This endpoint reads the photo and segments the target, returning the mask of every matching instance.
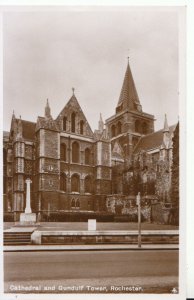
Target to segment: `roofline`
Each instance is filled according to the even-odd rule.
[[[34,122],[22,119],[18,118],[14,118],[17,120],[19,120],[33,124],[35,124],[36,126],[36,122]]]
[[[163,129],[160,129],[160,130],[150,133],[141,137],[135,147],[133,151],[133,153],[135,153],[136,149],[140,142],[144,137],[150,136],[155,134],[155,133],[163,131]],[[177,123],[170,126],[169,125],[169,130],[170,132],[170,128],[174,127],[174,130],[172,132],[174,131],[178,123],[177,121]],[[154,148],[147,148],[150,150],[158,149],[156,148],[158,147]]]
[[[118,116],[118,118],[124,114],[125,113],[130,113],[134,115],[140,116],[147,119],[147,118],[151,119],[150,118],[154,120],[154,121],[156,120],[154,116],[154,115],[143,112],[138,112],[126,109],[127,110],[125,110],[120,113],[116,113],[107,119],[105,120],[105,124],[106,124],[114,119],[116,119]]]

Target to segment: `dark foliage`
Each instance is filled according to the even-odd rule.
[[[171,212],[171,224],[178,224],[179,222],[179,123],[178,123],[174,132],[173,143],[173,154],[172,173],[172,180],[171,195],[171,199],[173,207],[172,211]]]

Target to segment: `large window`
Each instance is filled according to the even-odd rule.
[[[80,203],[79,199],[72,199],[71,202],[71,206],[72,208],[76,208],[79,209],[80,207]]]
[[[86,148],[85,151],[85,164],[89,165],[91,162],[91,153],[89,148]]]
[[[84,121],[82,119],[80,122],[80,134],[83,134],[84,132]]]
[[[79,163],[79,146],[78,142],[73,142],[72,147],[72,162],[75,163]]]
[[[60,190],[62,191],[66,191],[66,174],[62,173],[60,177]]]
[[[73,132],[74,134],[75,130],[75,114],[74,111],[71,115],[71,132]]]
[[[61,144],[60,147],[60,158],[62,161],[66,161],[66,144]]]
[[[74,192],[79,192],[80,190],[80,180],[79,175],[75,174],[73,176],[72,174],[71,181],[71,191]]]
[[[84,185],[85,189],[85,193],[92,193],[92,180],[90,176],[86,176],[85,178]]]

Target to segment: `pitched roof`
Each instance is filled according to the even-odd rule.
[[[134,154],[139,152],[142,150],[149,150],[158,148],[162,145],[163,141],[163,129],[160,130],[142,137],[137,144],[134,150]],[[176,125],[173,125],[169,127],[169,131],[171,135],[175,129]]]
[[[134,109],[135,105],[133,104],[140,104],[139,98],[137,93],[135,85],[131,71],[129,64],[130,63],[128,63],[124,79],[120,95],[119,100],[117,106],[119,106],[122,104],[124,104],[122,105],[131,109]]]

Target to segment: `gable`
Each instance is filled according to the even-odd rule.
[[[94,135],[88,122],[75,96],[76,95],[73,95],[63,109],[59,115],[56,119],[56,121],[61,131],[68,132],[66,133],[71,133],[88,137],[94,137]]]

